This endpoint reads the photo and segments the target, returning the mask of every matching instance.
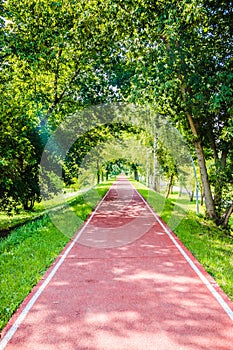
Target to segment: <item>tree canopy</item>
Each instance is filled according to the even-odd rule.
[[[137,105],[148,105],[157,114],[168,117],[170,121],[180,132],[189,146],[190,152],[199,166],[207,213],[215,222],[226,226],[233,210],[232,195],[233,179],[232,175],[233,161],[233,75],[232,71],[233,23],[233,1],[199,0],[166,1],[136,0],[123,1],[119,0],[62,1],[34,0],[7,0],[1,2],[0,33],[1,50],[0,55],[0,123],[1,127],[0,140],[1,159],[0,202],[3,209],[10,209],[22,204],[25,209],[33,207],[34,201],[40,198],[38,182],[41,170],[41,157],[48,139],[69,115],[77,115],[76,123],[82,125],[91,122],[78,112],[92,106],[111,104],[117,102],[133,103]],[[66,157],[63,169],[64,180],[68,183],[78,171],[79,165],[90,149],[109,138],[111,133],[121,134],[124,128],[118,123],[112,131],[109,125],[103,131],[97,126],[82,135],[72,147]],[[176,173],[174,165],[162,145],[155,146],[153,135],[149,141],[149,147],[167,172]],[[154,129],[153,118],[143,122],[149,128]]]

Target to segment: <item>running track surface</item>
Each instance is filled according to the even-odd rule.
[[[140,349],[161,350],[200,350],[205,349],[220,350],[233,348],[233,305],[208,274],[143,200],[126,178],[122,176],[116,181],[95,212],[71,241],[32,292],[26,299],[3,331],[0,349],[15,350],[85,350],[136,350]]]

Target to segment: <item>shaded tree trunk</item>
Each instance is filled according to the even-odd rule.
[[[222,154],[220,159],[218,158],[218,154],[214,156],[215,160],[216,174],[217,175],[215,183],[214,192],[214,202],[217,214],[219,218],[221,217],[222,209],[223,209],[222,205],[223,191],[223,183],[225,180],[222,175],[223,171],[224,171],[226,166],[226,162],[228,151],[227,149],[226,149],[222,151]]]
[[[139,177],[137,169],[134,169],[134,179],[137,181],[139,181]]]
[[[194,194],[194,190],[192,190],[190,196],[190,202],[193,202]]]
[[[167,195],[166,193],[166,198],[168,198],[171,192],[171,191],[173,184],[174,174],[171,174],[168,186]]]
[[[33,198],[29,198],[31,199],[25,199],[23,202],[23,209],[26,211],[31,211],[33,208],[35,203],[35,199]]]
[[[99,163],[98,159],[96,163],[97,175],[97,184],[101,183],[100,182],[100,172]]]
[[[229,220],[231,216],[231,215],[233,212],[233,203],[231,203],[231,204],[227,209],[224,214],[222,218],[222,224],[225,229],[228,226]]]

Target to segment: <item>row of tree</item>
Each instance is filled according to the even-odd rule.
[[[137,105],[149,105],[156,115],[165,115],[184,137],[199,168],[208,216],[218,224],[226,226],[233,210],[232,196],[233,138],[232,100],[233,96],[232,50],[233,44],[233,8],[232,1],[216,0],[162,0],[158,1],[146,0],[89,0],[62,0],[58,1],[40,0],[1,0],[0,33],[1,48],[0,55],[0,123],[1,127],[0,140],[0,200],[1,208],[10,209],[21,203],[25,209],[33,207],[34,201],[40,198],[39,180],[41,169],[41,157],[48,139],[67,116],[76,115],[76,123],[85,130],[67,154],[62,166],[64,179],[68,184],[90,150],[113,135],[122,139],[122,125],[114,123],[114,130],[110,130],[109,123],[107,128],[85,127],[90,121],[90,115],[76,113],[90,106],[120,102],[133,103]],[[149,138],[149,146],[165,168],[169,163],[169,157],[160,145],[155,142],[156,126],[154,122],[142,115],[140,128],[154,131]],[[51,180],[50,174],[43,172],[44,176]]]

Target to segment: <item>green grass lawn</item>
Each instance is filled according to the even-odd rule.
[[[184,244],[217,282],[233,302],[233,237],[229,231],[225,232],[219,228],[216,227],[212,222],[204,220],[203,215],[197,216],[195,213],[195,203],[192,204],[188,203],[188,199],[182,198],[179,199],[177,195],[172,195],[172,198],[167,200],[161,195],[149,189],[142,184],[134,181],[132,182],[137,189],[161,217],[175,233]],[[205,209],[201,209],[203,214]]]
[[[73,199],[69,202],[69,206],[58,209],[49,214],[45,214],[42,218],[29,222],[13,231],[9,236],[0,240],[0,274],[1,278],[0,283],[0,329],[2,329],[15,311],[31,290],[41,278],[44,273],[61,251],[73,235],[107,191],[113,181],[109,181],[101,184],[77,197]]]
[[[21,210],[19,214],[15,215],[9,215],[3,212],[0,212],[0,238],[2,232],[10,230],[16,226],[36,218],[42,214],[43,216],[44,211],[56,207],[63,205],[65,203],[71,203],[78,196],[81,191],[74,191],[68,188],[69,189],[64,189],[66,193],[62,193],[49,200],[43,201],[36,203],[32,211],[25,211]],[[82,192],[85,191],[83,188]]]

